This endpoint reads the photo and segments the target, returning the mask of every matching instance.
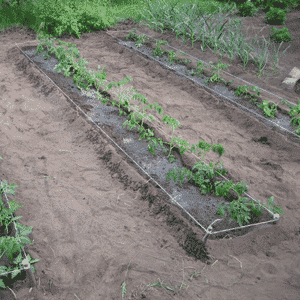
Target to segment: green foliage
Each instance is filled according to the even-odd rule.
[[[270,101],[264,100],[263,99],[262,105],[261,103],[259,107],[263,109],[264,110],[264,114],[268,116],[269,117],[274,118],[274,112],[278,111],[277,110],[277,105],[279,104],[274,104],[274,102],[272,106],[270,105]]]
[[[253,15],[257,15],[259,9],[251,2],[248,1],[240,5],[238,5],[239,13],[242,17],[253,16]]]
[[[240,182],[236,184],[235,184],[233,188],[235,192],[239,195],[241,195],[248,191],[248,185],[243,181]]]
[[[215,192],[216,196],[228,196],[229,192],[229,190],[233,187],[233,183],[231,180],[226,182],[217,181],[213,184],[215,184]]]
[[[271,7],[269,11],[270,12],[267,12],[265,19],[266,23],[273,25],[280,25],[285,24],[286,16],[286,11],[283,10],[278,8]]]
[[[0,237],[0,259],[5,254],[11,263],[15,264],[14,268],[4,267],[6,266],[0,266],[0,276],[7,276],[11,273],[11,280],[15,277],[20,273],[23,268],[23,262],[27,264],[29,263],[32,270],[34,272],[34,267],[30,265],[40,260],[34,260],[28,255],[23,261],[21,250],[24,245],[28,245],[32,243],[30,239],[26,236],[32,232],[32,227],[27,227],[17,222],[21,217],[13,217],[13,213],[20,207],[24,205],[20,205],[14,201],[8,201],[9,207],[8,209],[3,202],[1,196],[3,194],[9,193],[15,195],[15,188],[19,186],[14,184],[8,185],[6,180],[0,183],[0,224],[6,226],[6,235],[8,234],[8,225],[13,222],[15,222],[16,232],[15,236],[4,236]],[[4,283],[2,279],[0,279],[0,287],[4,289],[6,288]],[[14,255],[19,252],[19,254],[13,262]],[[0,160],[2,160],[1,156]]]
[[[295,125],[299,125],[299,131],[300,129],[300,115],[298,116],[296,116],[296,114],[300,114],[300,100],[298,104],[298,105],[295,106],[291,108],[290,112],[289,113],[292,118],[290,122]]]
[[[239,224],[239,226],[243,226],[245,222],[249,224],[250,214],[250,210],[256,216],[260,216],[262,209],[262,207],[267,207],[265,204],[261,204],[259,199],[257,204],[255,204],[251,199],[251,201],[247,203],[247,198],[243,198],[239,196],[239,199],[233,201],[229,204],[224,204],[224,202],[220,203],[217,208],[217,210],[218,214],[222,216],[225,215],[226,211],[229,213],[231,219],[237,220]],[[284,213],[280,207],[274,206],[274,198],[273,196],[269,198],[268,202],[268,209],[272,211],[274,213],[280,214],[284,214]]]
[[[221,157],[224,153],[225,151],[225,148],[220,144],[214,144],[213,147],[213,151],[215,152],[217,151]]]
[[[18,241],[13,237],[1,237],[0,240],[0,251],[1,253],[5,252],[11,263],[13,259],[13,254],[17,252],[20,252],[22,248],[22,245],[18,243]]]
[[[65,4],[61,1],[44,1],[39,3],[39,5],[34,7],[35,15],[39,16],[40,21],[45,23],[44,27],[40,31],[55,36],[61,36],[63,33],[68,32],[72,35],[73,34],[80,38],[82,32],[88,32],[97,29],[102,29],[109,26],[114,23],[114,19],[106,14],[107,8],[103,6],[96,8],[94,8],[86,3],[76,2],[68,0]]]
[[[9,202],[10,208],[11,209],[6,208],[0,196],[0,220],[1,224],[5,226],[8,233],[8,228],[9,224],[21,218],[21,216],[12,218],[11,215],[14,212],[19,208],[17,207],[23,207],[23,205],[20,205],[16,203],[13,201]]]
[[[270,30],[273,31],[274,31],[274,33],[270,35],[270,38],[274,40],[277,43],[286,42],[288,42],[294,39],[290,36],[290,34],[287,27],[285,27],[281,29],[277,29],[273,27],[271,27]]]

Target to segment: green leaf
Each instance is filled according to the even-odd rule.
[[[6,273],[8,269],[6,269],[8,268],[4,266],[0,266],[0,276],[4,273]]]
[[[167,173],[166,180],[170,180],[171,176],[172,178],[173,171],[170,171]]]
[[[6,287],[2,279],[0,279],[0,287],[2,288],[6,288]]]
[[[11,277],[12,279],[18,275],[21,271],[22,270],[15,270],[11,273]]]
[[[217,210],[218,214],[222,216],[225,215],[226,204],[223,204],[223,202],[219,204],[217,208]]]
[[[176,159],[173,155],[172,155],[169,159],[171,163],[177,160]]]
[[[233,185],[232,181],[231,180],[227,182],[223,182],[219,181],[215,182],[215,188],[216,186],[215,194],[218,196],[228,196],[229,192]]]
[[[248,185],[243,181],[241,181],[241,182],[234,185],[233,188],[237,193],[239,195],[241,195],[248,191]]]
[[[32,244],[32,242],[28,237],[24,236],[20,236],[19,238],[22,244],[23,243],[25,246],[27,244],[28,245]]]
[[[149,152],[155,156],[156,156],[156,154],[154,150],[152,145],[150,144],[148,144],[148,146]]]
[[[2,251],[6,251],[6,254],[10,261],[12,261],[12,258],[13,254],[21,250],[21,246],[14,237],[1,237],[0,240],[0,250]]]
[[[174,172],[173,174],[172,172],[172,177],[174,184],[176,182],[178,177],[178,173]]]

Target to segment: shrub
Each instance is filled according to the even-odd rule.
[[[266,15],[265,22],[269,24],[276,25],[280,25],[285,24],[286,17],[286,13],[285,11],[278,8],[275,8],[271,7],[269,11]]]

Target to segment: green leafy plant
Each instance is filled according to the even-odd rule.
[[[158,46],[157,46],[155,50],[152,52],[153,56],[162,57],[166,52],[166,51],[162,49]]]
[[[277,106],[279,106],[273,103],[272,107],[270,104],[270,101],[264,100],[263,99],[262,105],[261,103],[259,107],[263,109],[264,110],[264,114],[268,116],[269,117],[274,118],[274,112],[278,111],[277,110]]]
[[[198,155],[202,154],[201,150],[204,150],[204,155],[199,159],[203,159],[203,158],[210,150],[212,146],[208,143],[204,141],[200,140],[198,144],[195,144],[191,146],[190,151],[193,153],[197,152]],[[200,151],[197,151],[197,149],[200,149]]]
[[[190,61],[192,60],[186,59],[185,59],[181,61],[181,64],[186,65],[192,62]]]
[[[239,195],[241,195],[248,191],[248,185],[243,181],[242,181],[238,183],[233,186],[234,191]]]
[[[225,182],[219,181],[217,181],[213,184],[215,184],[215,192],[216,196],[228,196],[229,192],[229,190],[233,187],[233,183],[230,179],[230,181]]]
[[[0,259],[4,254],[7,256],[11,263],[15,265],[13,268],[6,267],[4,266],[0,266],[0,276],[8,276],[10,273],[12,279],[18,275],[24,268],[23,263],[30,264],[33,272],[35,271],[32,265],[40,260],[33,260],[28,253],[27,258],[23,259],[22,258],[21,250],[24,245],[32,244],[31,240],[27,237],[32,231],[32,227],[26,227],[16,221],[22,218],[21,216],[13,217],[13,213],[20,207],[24,205],[20,205],[14,201],[8,201],[9,208],[6,207],[3,202],[1,196],[2,194],[7,193],[15,194],[15,189],[18,185],[12,184],[8,187],[6,179],[0,184],[0,222],[2,226],[5,226],[6,230],[6,234],[9,234],[8,227],[11,223],[15,222],[16,228],[16,236],[4,236],[0,237]],[[5,285],[2,279],[0,279],[0,287],[5,289]],[[19,252],[19,254],[13,262],[13,256]]]
[[[197,65],[196,71],[192,70],[191,73],[192,76],[196,75],[197,76],[201,76],[201,75],[203,72],[205,68],[203,65],[203,62],[199,61],[198,60]]]
[[[276,25],[280,25],[285,24],[286,16],[286,11],[283,10],[278,8],[271,7],[269,11],[266,15],[265,20],[268,24]]]
[[[232,204],[224,204],[224,202],[220,203],[217,208],[217,210],[218,214],[222,216],[226,214],[226,210],[229,214],[231,219],[239,221],[238,222],[239,226],[243,226],[244,222],[250,223],[249,222],[251,209],[249,208],[246,202],[248,198],[241,198],[240,196],[238,200],[235,200],[230,203]]]
[[[106,6],[94,7],[87,2],[73,1],[68,0],[63,3],[59,1],[50,1],[46,0],[39,3],[39,5],[34,5],[33,9],[34,13],[44,25],[41,31],[50,35],[56,35],[61,36],[65,32],[76,35],[79,39],[82,32],[91,31],[91,29],[101,29],[108,27],[114,23],[114,19],[107,14],[105,14]]]
[[[181,125],[178,120],[174,119],[167,115],[166,115],[162,117],[162,121],[167,124],[167,125],[172,127],[172,133],[173,133],[176,127],[180,127],[181,129]]]
[[[281,29],[277,29],[273,27],[271,27],[270,30],[273,31],[274,31],[274,33],[270,35],[270,38],[274,40],[275,42],[279,43],[284,42],[288,42],[294,39],[291,37],[289,31],[288,33],[288,28],[285,27]]]
[[[136,34],[136,30],[138,29],[134,28],[132,30],[126,38],[126,40],[130,39],[131,40],[136,41],[135,44],[135,46],[139,48],[144,44],[149,41],[149,38],[145,38],[147,37],[143,34],[141,35]]]
[[[210,180],[215,177],[217,172],[224,175],[228,172],[225,170],[223,170],[223,163],[215,163],[210,162],[208,165],[201,161],[199,161],[193,166],[192,171],[188,170],[185,168],[181,169],[181,170],[176,167],[174,167],[172,171],[168,172],[166,179],[169,180],[172,176],[172,178],[175,183],[178,179],[180,184],[182,184],[186,178],[189,180],[193,179],[196,184],[201,188],[201,193],[205,195],[207,193],[211,191],[212,187]]]
[[[217,210],[218,214],[222,216],[227,212],[229,213],[231,219],[237,220],[239,226],[243,226],[245,222],[249,224],[249,219],[251,218],[250,211],[257,216],[261,215],[262,207],[267,207],[265,204],[261,204],[259,199],[256,205],[252,200],[247,203],[247,198],[243,198],[239,196],[239,199],[232,201],[230,204],[226,204],[223,202],[218,205]],[[274,197],[272,196],[268,199],[268,209],[274,213],[281,214],[285,214],[280,207],[274,206]]]
[[[229,192],[229,191],[231,188],[239,194],[237,195],[241,195],[244,193],[248,191],[248,185],[244,182],[243,181],[234,185],[232,181],[231,180],[226,182],[218,181],[215,182],[215,194],[218,196],[228,196]]]
[[[211,61],[209,63],[213,73],[213,75],[209,80],[212,82],[217,82],[221,81],[226,82],[221,78],[220,73],[220,69],[224,69],[229,67],[228,66],[227,64],[222,64],[224,63],[219,62],[214,66]]]
[[[249,93],[249,89],[247,85],[243,85],[245,86],[238,86],[237,89],[234,94],[238,96],[243,96],[245,99],[248,95],[255,104],[257,101],[259,101],[250,94]],[[260,91],[257,86],[251,86],[250,89],[255,92],[256,92],[257,96],[260,96]]]
[[[177,63],[178,59],[176,56],[175,51],[169,51],[168,54],[169,58],[166,59],[169,60],[171,65],[172,65],[175,60]]]
[[[250,1],[248,1],[238,6],[239,12],[239,14],[243,17],[251,16],[256,15],[259,9]]]
[[[249,213],[251,210],[248,206],[246,202],[248,199],[244,197],[240,197],[239,200],[235,201],[237,200],[232,201],[228,209],[231,214],[230,218],[238,221],[239,226],[242,226],[244,223],[245,222],[249,223],[250,215],[250,213]]]
[[[225,148],[220,144],[214,144],[213,147],[213,151],[215,152],[217,151],[221,157],[224,153],[225,151]]]
[[[300,102],[299,100],[298,105],[297,105],[291,108],[290,112],[289,113],[292,118],[290,122],[295,125],[299,125],[299,130],[300,128],[300,116],[296,116],[296,114],[300,114]]]

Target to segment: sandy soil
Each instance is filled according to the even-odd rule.
[[[107,138],[68,102],[67,98],[56,88],[24,56],[15,44],[36,40],[36,34],[26,29],[16,29],[0,34],[0,101],[1,124],[0,155],[3,159],[0,164],[0,179],[18,185],[16,196],[10,197],[25,206],[15,213],[24,217],[19,221],[26,226],[33,226],[32,239],[35,243],[26,247],[26,251],[34,258],[41,259],[35,265],[37,286],[29,292],[28,283],[18,287],[16,282],[10,285],[19,299],[55,300],[88,299],[122,299],[122,283],[126,282],[126,299],[299,299],[300,289],[300,258],[299,189],[300,145],[283,136],[278,130],[261,127],[259,121],[243,113],[187,80],[183,80],[151,61],[147,61],[119,45],[116,40],[102,31],[82,35],[80,40],[67,36],[60,39],[75,43],[82,56],[90,62],[89,68],[96,70],[98,65],[105,66],[109,81],[119,81],[130,75],[134,80],[131,84],[151,102],[158,102],[166,113],[179,120],[183,127],[176,132],[190,142],[197,143],[201,138],[211,143],[221,143],[227,149],[223,159],[229,177],[235,182],[243,180],[248,183],[250,194],[264,202],[273,195],[277,205],[283,209],[284,215],[276,225],[265,228],[258,228],[243,237],[208,240],[206,246],[200,243],[203,234],[163,193],[137,171],[128,158],[113,146]],[[130,21],[118,24],[119,31],[139,26]],[[4,290],[0,296],[4,299],[14,299],[10,290]],[[149,283],[160,282],[176,291],[157,286],[147,287]],[[182,157],[187,165],[193,165],[193,161],[188,157]],[[80,98],[74,101],[80,105]],[[172,43],[177,42],[174,35]],[[178,49],[181,42],[177,41]]]

